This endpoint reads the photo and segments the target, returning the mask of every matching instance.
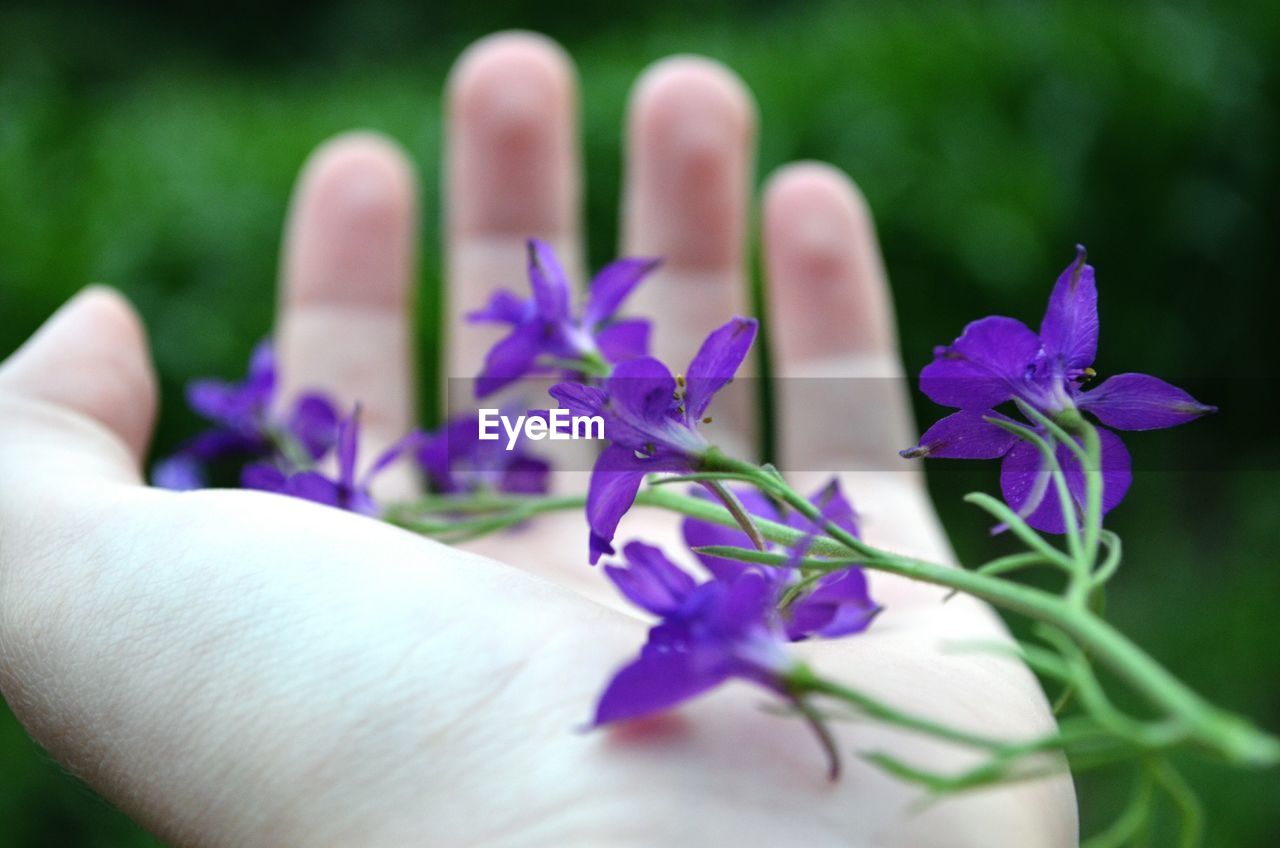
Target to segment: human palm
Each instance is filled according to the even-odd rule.
[[[851,757],[843,781],[828,784],[819,750],[800,723],[762,711],[758,691],[730,686],[666,716],[607,731],[581,732],[600,687],[642,641],[647,623],[617,601],[598,571],[585,565],[586,529],[580,513],[561,513],[457,551],[382,523],[293,499],[246,491],[165,492],[144,487],[138,471],[154,418],[154,383],[137,319],[115,294],[95,289],[68,304],[0,373],[0,684],[12,708],[55,757],[159,834],[179,844],[688,845],[1061,845],[1075,840],[1074,798],[1066,776],[955,798],[919,811],[920,792]],[[853,185],[827,166],[796,164],[771,178],[762,207],[772,353],[781,382],[780,465],[816,485],[816,469],[875,468],[914,439],[899,376],[888,296],[869,219]],[[389,143],[363,133],[328,142],[304,169],[289,220],[277,336],[284,396],[314,387],[363,404],[369,447],[387,444],[413,424],[411,314],[416,202],[411,169]],[[548,237],[567,258],[581,256],[572,70],[556,48],[533,36],[487,38],[464,55],[450,80],[447,375],[470,376],[490,340],[458,319],[520,273],[525,236]],[[631,102],[623,253],[665,256],[664,269],[637,294],[634,310],[659,317],[654,353],[674,365],[685,363],[705,332],[745,308],[744,257],[754,114],[747,94],[729,72],[704,60],[670,59],[645,73]],[[1005,638],[997,618],[981,603],[877,572],[870,587],[887,611],[859,637],[796,646],[810,663],[902,707],[969,728],[1019,738],[1043,734],[1053,721],[1033,677],[1017,663],[987,654],[947,650],[949,641]],[[847,471],[843,479],[873,544],[944,561],[951,557],[918,474],[905,471]],[[834,724],[842,751],[883,750],[942,771],[962,768],[970,753],[862,721]],[[677,545],[674,518],[636,509],[618,534]],[[754,421],[742,410],[726,410],[707,435],[747,455]],[[387,476],[377,494],[388,499],[413,494],[413,480]],[[586,473],[566,470],[554,482],[562,492],[585,487]]]

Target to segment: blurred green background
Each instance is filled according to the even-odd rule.
[[[759,174],[795,157],[828,159],[858,179],[876,214],[897,301],[904,351],[913,373],[969,319],[997,312],[1038,322],[1049,286],[1079,241],[1087,244],[1102,286],[1103,334],[1098,371],[1146,370],[1185,385],[1224,412],[1192,426],[1130,439],[1139,473],[1132,493],[1111,523],[1126,539],[1127,564],[1110,597],[1114,620],[1211,697],[1280,729],[1280,569],[1280,444],[1275,426],[1280,218],[1280,4],[1183,3],[965,4],[726,2],[704,4],[651,0],[635,15],[600,3],[503,2],[444,5],[390,1],[263,5],[235,0],[218,4],[6,3],[0,11],[0,354],[15,348],[62,300],[91,279],[123,288],[146,316],[168,400],[156,445],[169,449],[193,424],[173,402],[192,375],[238,375],[251,344],[269,329],[278,238],[292,179],[310,148],[329,135],[356,126],[381,130],[405,144],[421,167],[427,200],[423,228],[427,291],[438,282],[440,89],[451,61],[473,38],[507,26],[540,29],[568,46],[581,72],[591,258],[598,265],[614,252],[623,109],[631,80],[650,62],[672,52],[703,52],[733,65],[757,94],[762,121]],[[148,845],[154,841],[53,765],[5,711],[0,716],[0,846]],[[1280,781],[1275,774],[1241,774],[1188,759],[1184,764],[1209,809],[1209,845],[1233,847],[1280,845]],[[995,484],[992,468],[935,467],[931,482],[962,557],[971,562],[1006,549],[958,499],[963,491]],[[1125,774],[1081,780],[1085,833],[1108,821],[1127,790]],[[421,314],[424,357],[435,345],[434,299],[427,296]],[[920,421],[940,415],[921,400]]]

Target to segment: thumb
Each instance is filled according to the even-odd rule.
[[[0,367],[0,449],[13,448],[26,460],[69,456],[92,462],[90,468],[121,480],[140,482],[140,467],[155,419],[156,381],[148,355],[144,329],[135,311],[117,291],[103,286],[89,286],[60,308],[32,337]]]

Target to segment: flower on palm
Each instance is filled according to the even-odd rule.
[[[594,564],[602,555],[614,552],[611,541],[622,516],[631,508],[645,474],[660,472],[689,473],[699,470],[711,445],[698,430],[716,393],[731,381],[750,349],[758,329],[756,320],[736,317],[709,334],[682,377],[676,377],[657,359],[643,356],[617,365],[601,387],[572,382],[555,385],[550,394],[574,415],[601,416],[609,446],[600,455],[592,471],[587,500],[590,562]]]

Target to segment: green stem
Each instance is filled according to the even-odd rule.
[[[719,499],[757,549],[762,551],[767,548],[767,544],[752,516],[733,492],[725,486],[718,480],[712,479],[702,481],[703,486]]]
[[[754,518],[761,537],[790,548],[808,539],[812,557],[839,560],[964,592],[1008,610],[1054,626],[1141,694],[1153,706],[1178,723],[1188,739],[1231,762],[1258,768],[1280,764],[1280,741],[1239,718],[1210,705],[1115,628],[1092,613],[1085,605],[1074,604],[1055,594],[988,575],[900,556],[868,545],[829,520],[778,477],[749,464],[714,453],[708,459],[706,471],[725,471],[752,477],[758,488],[780,499],[822,528],[831,538],[817,537],[778,522]],[[728,527],[740,526],[730,511],[711,501],[663,489],[646,489],[637,494],[636,505],[656,507]],[[549,497],[507,496],[503,501],[513,508],[504,526],[518,523],[538,514],[555,510],[583,508],[584,496]],[[1058,562],[1066,556],[1034,535],[1043,544],[1035,549]]]

